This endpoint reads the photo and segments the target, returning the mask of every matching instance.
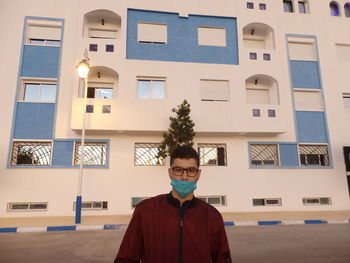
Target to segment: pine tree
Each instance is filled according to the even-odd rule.
[[[185,99],[182,104],[177,106],[178,107],[171,110],[176,114],[176,117],[169,117],[170,123],[170,127],[168,130],[168,132],[163,134],[163,139],[158,148],[159,152],[157,158],[165,158],[171,155],[175,148],[179,146],[187,145],[192,147],[194,143],[193,144],[193,139],[195,135],[193,128],[195,125],[190,118],[190,111],[191,113],[190,104]]]

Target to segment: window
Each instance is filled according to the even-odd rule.
[[[350,94],[343,93],[345,94],[343,94],[343,98],[344,108],[346,109],[350,109]]]
[[[199,26],[198,29],[198,45],[216,46],[220,46],[225,47],[226,45],[226,29],[224,28],[219,28],[209,27]]]
[[[309,13],[309,9],[308,2],[307,0],[300,0],[298,1],[299,13],[305,13],[303,14]]]
[[[308,198],[303,198],[303,205],[331,205],[331,198],[327,197],[306,197]]]
[[[271,57],[269,53],[264,53],[263,56],[263,60],[268,61],[272,60],[271,59]]]
[[[212,205],[216,206],[225,206],[227,204],[226,201],[226,196],[196,196],[196,198],[200,199]]]
[[[278,146],[277,144],[252,144],[250,145],[251,165],[256,166],[277,166],[279,165]]]
[[[86,113],[93,113],[94,111],[94,105],[89,104],[87,105],[86,106]]]
[[[250,9],[254,9],[254,3],[252,2],[247,2],[247,8]]]
[[[7,211],[10,212],[20,212],[39,211],[47,211],[48,207],[48,203],[46,202],[15,202],[13,203],[8,203],[7,206]]]
[[[266,10],[266,4],[264,3],[259,3],[259,9],[262,10]]]
[[[109,29],[95,28],[89,28],[89,37],[92,38],[109,39],[116,39],[117,37],[118,31],[113,29]]]
[[[273,109],[268,109],[268,117],[276,117],[276,111]]]
[[[207,166],[225,166],[227,165],[227,161],[226,144],[198,144],[198,149],[200,160],[200,165]]]
[[[167,42],[167,25],[165,24],[157,24],[140,22],[138,24],[138,42],[143,43],[164,44],[168,43]]]
[[[328,152],[328,146],[326,145],[299,145],[299,150],[300,164],[303,166],[329,166],[330,164]]]
[[[88,86],[87,98],[104,99],[112,99],[113,93],[113,87],[114,83],[104,82],[90,82],[89,81]]]
[[[96,52],[98,51],[98,45],[96,44],[89,44],[89,51]]]
[[[294,96],[295,110],[300,110],[323,111],[324,109],[322,93],[320,91],[300,90],[294,89]]]
[[[261,198],[257,199],[253,199],[253,206],[282,206],[282,202],[281,198]]]
[[[165,79],[149,78],[138,78],[137,83],[137,98],[144,99],[164,99],[165,97]]]
[[[57,84],[53,82],[31,81],[24,80],[22,84],[22,92],[21,99],[25,101],[32,101],[51,102],[55,102],[56,98],[56,94]]]
[[[11,161],[11,166],[49,166],[51,162],[51,158],[52,142],[41,142],[19,141],[13,142]]]
[[[142,201],[149,198],[150,197],[132,197],[131,200],[131,207],[134,208]]]
[[[290,0],[283,0],[284,13],[285,12],[293,13],[294,12],[293,7],[293,2]]]
[[[83,201],[81,207],[81,209],[86,211],[87,210],[107,210],[108,208],[108,202],[106,201]],[[76,209],[76,202],[74,202],[73,205],[73,211],[77,210]]]
[[[257,60],[257,53],[254,52],[250,52],[249,55],[250,59],[253,60]]]
[[[252,113],[253,117],[260,117],[261,115],[260,109],[252,109]]]
[[[330,12],[331,16],[340,16],[340,10],[337,2],[333,1],[331,2],[330,3]]]
[[[312,38],[292,37],[288,37],[288,45],[289,59],[292,60],[314,61],[318,61],[316,48],[315,46],[314,39]]]
[[[350,17],[350,3],[346,3],[344,6],[345,16],[346,17]]]
[[[147,166],[164,165],[164,159],[162,158],[157,158],[158,152],[159,152],[158,148],[159,144],[155,143],[135,143],[135,151],[134,164],[137,166]]]
[[[201,81],[200,79],[201,96],[201,100],[204,101],[229,101],[229,81],[225,80],[210,80],[202,79]]]
[[[111,105],[102,105],[102,113],[111,113]]]
[[[113,45],[109,44],[111,45],[106,45],[106,52],[114,52],[114,45]]]
[[[60,21],[37,19],[28,19],[27,23],[26,34],[26,44],[33,45],[58,46],[62,45],[61,44],[61,30],[62,22]]]
[[[84,145],[83,161],[83,165],[88,166],[104,166],[106,165],[107,153],[107,143],[105,142],[85,142]],[[74,159],[74,165],[78,165],[80,164],[81,142],[75,142]]]

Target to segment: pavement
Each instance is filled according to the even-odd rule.
[[[83,213],[81,224],[75,224],[75,220],[74,216],[46,217],[0,217],[0,232],[35,232],[56,231],[79,230],[106,229],[115,229],[126,226],[129,222],[131,218],[131,215],[117,215],[95,216],[85,216]],[[350,224],[350,210],[337,210],[335,211],[304,211],[282,212],[258,212],[222,213],[226,227],[227,226],[263,225],[271,225],[286,224],[290,225],[295,224]]]

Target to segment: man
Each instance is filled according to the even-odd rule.
[[[157,196],[143,201],[137,205],[114,262],[121,263],[134,263],[138,262],[147,263],[229,263],[231,262],[230,252],[222,216],[214,207],[199,199],[195,198],[193,192],[196,188],[196,184],[200,177],[201,171],[199,168],[199,157],[196,151],[192,147],[182,146],[174,150],[170,158],[170,167],[168,171],[171,181],[172,189],[170,193]]]

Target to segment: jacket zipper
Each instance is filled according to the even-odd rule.
[[[185,211],[183,206],[181,204],[179,211],[179,263],[183,263],[183,233],[184,215],[184,211]]]

